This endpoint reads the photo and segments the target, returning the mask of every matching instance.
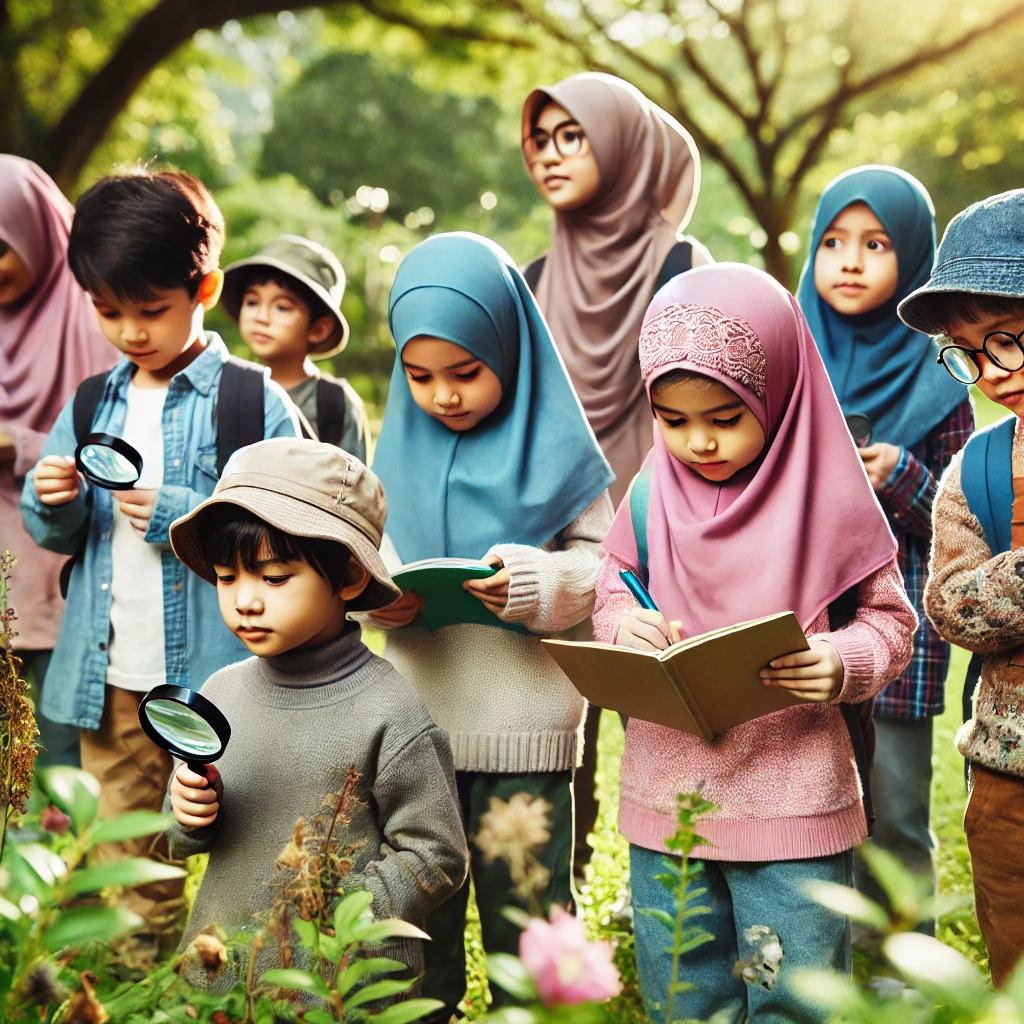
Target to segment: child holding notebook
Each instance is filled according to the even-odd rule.
[[[704,894],[699,901],[712,907],[702,924],[716,939],[686,955],[687,977],[697,988],[676,998],[674,1016],[705,1019],[725,1009],[726,1019],[824,1021],[828,1016],[804,1000],[791,983],[801,966],[851,970],[849,923],[811,901],[802,886],[812,878],[850,885],[853,850],[868,834],[848,730],[838,704],[863,702],[901,672],[909,660],[915,621],[896,564],[896,544],[871,490],[804,318],[791,295],[761,271],[732,263],[696,269],[663,287],[647,312],[640,340],[641,366],[656,421],[654,450],[632,487],[650,487],[647,522],[633,522],[630,501],[623,501],[606,541],[594,619],[596,639],[646,650],[666,648],[672,640],[791,609],[809,638],[810,650],[776,659],[761,672],[765,685],[785,687],[807,703],[737,726],[711,743],[666,727],[631,718],[622,767],[620,829],[630,842],[633,905],[675,913],[671,898],[657,880],[668,837],[676,830],[676,795],[698,790],[722,809],[701,822]],[[637,913],[636,938],[640,983],[651,1019],[661,1022],[671,970],[670,935],[659,920]],[[618,576],[623,568],[649,574],[649,590],[660,611],[639,610]],[[828,605],[855,587],[856,617],[839,631],[830,631]],[[750,958],[761,969],[754,984],[732,976],[736,962]],[[646,537],[649,565],[639,565],[637,535]]]
[[[520,901],[502,862],[488,863],[472,840],[493,797],[506,801],[522,792],[545,802],[548,838],[536,855],[551,877],[542,899],[565,906],[571,901],[572,778],[585,702],[542,649],[540,636],[560,633],[589,619],[602,542],[613,514],[606,489],[612,478],[532,295],[510,257],[494,243],[473,234],[437,235],[414,248],[400,266],[390,298],[390,323],[398,352],[374,466],[390,499],[388,526],[382,553],[396,565],[434,557],[486,558],[499,569],[495,576],[465,584],[493,613],[491,625],[456,623],[433,631],[413,622],[419,602],[411,596],[373,616],[376,622],[397,627],[389,633],[385,656],[417,687],[433,717],[451,740],[486,950],[517,952],[519,929],[504,918],[502,908]],[[467,895],[466,888],[428,917],[424,995],[443,1000],[447,1009],[437,1018],[447,1022],[465,993],[464,929]]]

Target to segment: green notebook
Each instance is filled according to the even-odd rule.
[[[419,560],[403,566],[392,575],[393,582],[405,593],[415,591],[426,602],[413,624],[426,626],[429,630],[434,631],[448,625],[469,623],[496,626],[519,632],[528,632],[525,628],[517,624],[503,622],[478,599],[463,589],[462,585],[465,580],[486,578],[495,574],[497,569],[477,560],[446,558]]]

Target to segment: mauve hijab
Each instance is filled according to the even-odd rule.
[[[556,213],[550,246],[536,291],[538,300],[588,418],[618,478],[616,490],[620,496],[650,448],[652,437],[644,390],[637,363],[637,346],[641,323],[664,260],[693,211],[699,189],[700,161],[696,145],[683,127],[629,83],[604,73],[584,73],[533,91],[525,102],[523,116],[524,139],[540,109],[551,99],[563,107],[579,122],[590,142],[602,180],[597,194],[584,208]],[[662,212],[677,196],[689,194],[686,212],[679,225],[668,223]]]
[[[654,429],[653,473],[647,529],[651,594],[668,619],[680,619],[688,636],[791,609],[806,631],[832,600],[896,558],[896,543],[868,481],[803,314],[793,297],[768,275],[745,265],[727,263],[700,268],[676,278],[659,291],[646,316],[638,348],[647,389],[670,369],[692,370],[715,380],[737,393],[756,415],[768,441],[759,459],[724,483],[706,481],[671,455],[658,429]],[[628,502],[622,502],[604,547],[625,561],[634,561],[637,554]]]

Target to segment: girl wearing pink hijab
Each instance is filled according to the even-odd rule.
[[[629,720],[621,778],[620,829],[630,842],[633,905],[675,912],[670,896],[656,880],[676,824],[677,794],[697,791],[720,807],[697,827],[709,845],[699,848],[710,916],[700,920],[715,939],[686,955],[686,976],[697,990],[676,996],[673,1017],[706,1019],[723,1010],[727,1020],[823,1022],[830,1015],[806,1002],[791,983],[799,967],[851,970],[849,923],[811,901],[802,887],[810,879],[851,885],[854,847],[867,838],[868,829],[851,739],[840,705],[863,703],[907,665],[916,621],[896,563],[896,544],[864,472],[803,315],[791,295],[760,270],[724,263],[683,275],[661,290],[647,312],[638,345],[641,367],[655,422],[653,449],[633,488],[650,488],[646,522],[633,522],[632,500],[623,501],[605,543],[606,556],[597,585],[596,638],[644,650],[663,649],[677,639],[786,610],[794,611],[810,641],[810,650],[776,659],[761,672],[764,685],[786,688],[805,703],[741,725],[710,742],[638,719]],[[636,949],[641,986],[652,1020],[662,1021],[671,971],[670,935],[658,918],[636,914]],[[638,609],[618,578],[621,568],[647,574],[657,612]],[[845,627],[830,626],[832,604],[845,595],[850,607]]]
[[[62,604],[59,588],[59,572],[66,558],[38,548],[22,526],[20,499],[25,473],[39,460],[41,447],[61,408],[84,378],[111,368],[117,353],[102,337],[91,302],[73,278],[65,259],[73,208],[54,183],[34,162],[0,153],[0,549],[9,548],[18,559],[13,571],[11,600],[18,614],[16,647],[30,679],[40,686],[60,627]],[[78,730],[39,720],[45,762],[78,764]]]

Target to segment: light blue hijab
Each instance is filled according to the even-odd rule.
[[[967,387],[955,381],[936,361],[937,353],[930,339],[903,324],[896,311],[899,302],[928,280],[935,254],[935,212],[928,192],[916,178],[898,168],[869,164],[839,175],[825,188],[815,212],[809,255],[801,276],[797,295],[844,413],[868,415],[873,425],[872,440],[909,448],[921,440],[969,396]],[[857,201],[867,204],[885,228],[895,248],[898,264],[898,285],[891,299],[875,310],[858,317],[841,315],[818,294],[814,280],[814,259],[824,233],[841,211]]]
[[[373,468],[386,488],[389,510],[386,529],[404,563],[431,557],[482,558],[495,543],[545,544],[567,526],[607,488],[614,476],[597,443],[532,294],[510,256],[495,243],[472,233],[439,234],[417,245],[402,261],[390,296],[389,321],[398,351]],[[421,410],[413,400],[400,359],[405,344],[422,335],[451,341],[484,362],[501,380],[503,396],[498,408],[471,431],[455,432]]]

